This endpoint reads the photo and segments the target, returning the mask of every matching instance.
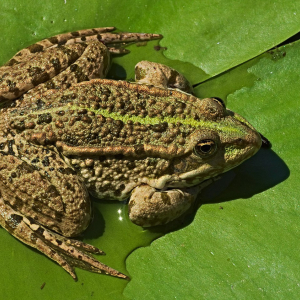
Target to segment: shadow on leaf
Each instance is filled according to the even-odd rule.
[[[223,174],[219,180],[217,180],[212,184],[205,188],[199,196],[194,206],[190,209],[182,216],[170,223],[162,226],[158,226],[148,229],[152,232],[159,232],[163,234],[183,228],[189,225],[193,221],[198,209],[203,205],[211,203],[220,203],[242,198],[246,199],[250,198],[254,195],[269,189],[290,177],[290,172],[287,166],[281,158],[272,150],[262,148],[257,154],[236,168]]]

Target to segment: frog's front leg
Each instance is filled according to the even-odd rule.
[[[219,176],[203,181],[203,182],[195,186],[179,189],[173,189],[162,191],[156,189],[148,185],[142,185],[135,188],[132,192],[128,206],[129,216],[130,220],[137,225],[147,227],[166,224],[174,220],[184,214],[189,209],[203,189],[221,178]]]
[[[194,202],[199,190],[198,188],[182,189],[175,189],[163,191],[159,191],[156,189],[147,185],[143,185],[135,188],[132,192],[128,206],[130,220],[134,223],[140,226],[147,227],[166,224],[180,216],[188,210]]]
[[[37,147],[25,145],[21,143],[18,148],[9,149],[5,147],[0,154],[0,224],[10,233],[23,242],[37,249],[62,266],[76,280],[74,267],[78,267],[99,273],[104,273],[126,279],[125,275],[101,263],[92,257],[88,252],[102,254],[100,250],[93,246],[67,238],[80,234],[88,225],[91,218],[91,209],[89,196],[83,183],[77,176],[55,152]],[[18,154],[18,149],[26,150]]]
[[[181,90],[188,93],[192,93],[193,89],[191,85],[187,79],[181,74],[176,70],[172,68],[162,64],[153,62],[145,61],[140,61],[135,67],[135,79],[138,83],[152,85],[164,88],[172,88]]]

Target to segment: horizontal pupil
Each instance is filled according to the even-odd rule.
[[[209,152],[211,148],[211,145],[206,144],[206,145],[201,146],[201,148],[200,148],[202,152]]]

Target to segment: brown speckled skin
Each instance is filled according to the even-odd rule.
[[[210,98],[200,100],[194,96],[178,90],[169,89],[161,83],[160,87],[103,79],[92,79],[105,77],[109,64],[109,52],[122,52],[122,50],[107,48],[104,44],[152,39],[162,37],[158,35],[136,34],[114,34],[109,32],[114,28],[103,28],[71,33],[58,36],[42,41],[21,51],[5,66],[0,69],[0,100],[7,101],[0,113],[0,224],[19,239],[44,253],[57,262],[76,279],[73,267],[80,267],[95,272],[126,278],[123,274],[100,263],[86,252],[101,253],[98,248],[65,238],[79,234],[88,226],[91,216],[90,202],[88,192],[100,198],[118,200],[126,199],[132,194],[129,205],[130,219],[142,226],[151,226],[168,222],[181,215],[195,199],[195,195],[189,188],[234,167],[254,154],[260,148],[261,138],[252,126],[240,116],[226,109],[218,99]],[[155,76],[149,81],[163,83],[162,77],[172,73],[172,79],[165,82],[180,82],[180,89],[189,89],[189,83],[176,71],[163,65],[164,72]],[[17,101],[11,100],[20,97]]]

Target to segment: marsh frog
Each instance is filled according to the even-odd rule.
[[[0,225],[23,242],[37,249],[58,263],[76,279],[75,266],[95,272],[126,278],[123,274],[101,263],[88,253],[103,253],[98,248],[70,238],[79,234],[87,228],[91,219],[91,207],[89,194],[101,199],[122,200],[129,198],[129,217],[134,223],[145,227],[168,223],[183,214],[191,205],[196,197],[195,186],[200,190],[210,179],[238,165],[256,153],[261,145],[261,138],[257,131],[242,117],[226,108],[223,102],[217,98],[200,99],[192,95],[192,88],[186,79],[175,70],[160,64],[143,61],[136,66],[136,82],[118,81],[105,79],[110,63],[110,53],[126,53],[121,46],[128,43],[162,38],[155,34],[113,33],[114,27],[107,27],[63,34],[47,39],[21,50],[5,65],[0,69],[0,99],[3,104],[0,121]]]

